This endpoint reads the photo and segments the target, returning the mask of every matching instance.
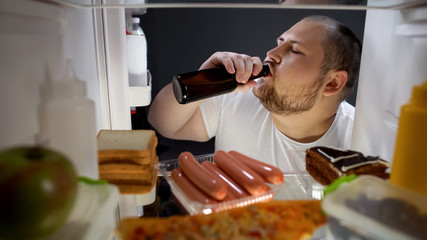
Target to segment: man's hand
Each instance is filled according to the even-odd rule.
[[[250,76],[259,74],[262,69],[262,60],[258,57],[252,57],[244,54],[240,54],[231,52],[216,52],[208,59],[201,65],[200,69],[214,68],[224,66],[229,73],[236,75],[236,81],[241,83],[235,91],[247,91],[251,88],[256,85],[256,82],[252,80],[249,80]]]

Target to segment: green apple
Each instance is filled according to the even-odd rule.
[[[56,151],[43,147],[16,147],[0,151],[0,239],[36,239],[51,234],[64,224],[72,208],[76,197],[77,187],[77,178],[76,173],[73,167],[66,157]]]

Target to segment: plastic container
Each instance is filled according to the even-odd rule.
[[[52,81],[51,91],[46,106],[46,119],[48,146],[61,152],[69,158],[76,170],[78,175],[88,177],[94,179],[98,179],[98,164],[96,134],[95,109],[93,100],[86,97],[86,84],[75,77],[74,70],[71,61],[68,61],[66,75],[63,80]]]
[[[372,176],[361,176],[349,183],[343,183],[336,191],[331,193],[326,196],[323,202],[323,208],[328,215],[327,234],[327,239],[374,239],[378,240],[401,239],[426,239],[427,233],[427,197],[394,185],[382,179]]]
[[[285,182],[282,188],[276,192],[275,199],[285,200],[302,199],[322,199],[325,186],[319,183],[307,172],[306,168],[305,155],[306,155],[305,150],[287,150],[287,156],[289,157],[290,165],[284,172],[284,176]]]
[[[209,214],[213,212],[217,212],[234,208],[242,207],[256,203],[264,202],[272,200],[275,192],[277,190],[280,188],[281,184],[276,185],[272,185],[268,184],[271,189],[263,194],[258,196],[252,196],[229,201],[212,204],[203,204],[199,202],[193,201],[188,198],[174,182],[171,177],[171,171],[174,169],[179,167],[179,163],[178,159],[163,161],[159,163],[159,172],[164,176],[166,180],[169,184],[172,192],[181,204],[190,215],[199,214]],[[207,154],[203,155],[195,156],[196,160],[200,163],[207,161],[213,162],[213,154]]]
[[[427,136],[427,80],[421,85],[415,86],[409,103],[402,106],[397,135],[393,161],[390,178],[390,182],[394,184],[411,190],[427,196],[427,146],[426,142]]]
[[[67,240],[73,240],[77,239],[84,240],[104,240],[113,239],[114,233],[116,226],[117,219],[116,215],[120,194],[118,187],[110,184],[94,185],[90,185],[83,183],[79,183],[78,187],[77,196],[74,206],[65,224],[56,232],[47,239],[52,240],[56,239]]]
[[[173,159],[171,160],[161,161],[159,164],[159,173],[164,176],[171,187],[172,192],[181,204],[189,214],[207,214],[224,210],[250,205],[255,203],[264,202],[272,200],[286,200],[309,199],[321,199],[323,195],[323,186],[319,184],[306,172],[290,173],[284,174],[284,183],[276,185],[267,184],[271,187],[271,190],[260,196],[252,196],[231,201],[214,204],[203,204],[189,199],[174,182],[170,176],[172,170],[179,167],[179,163],[178,159]],[[213,162],[213,154],[208,154],[195,156],[196,160],[200,163],[207,161]]]

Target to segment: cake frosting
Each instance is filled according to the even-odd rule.
[[[383,160],[378,157],[370,156],[365,156],[361,153],[349,150],[343,151],[337,150],[332,148],[320,147],[315,147],[311,150],[316,150],[324,156],[329,159],[332,164],[343,172],[346,172],[350,170],[361,166],[373,164],[383,164],[387,167],[389,167],[389,163],[387,161]]]
[[[348,174],[357,174],[355,175],[368,174],[384,178],[388,178],[389,174],[385,172],[389,167],[389,163],[377,156],[366,156],[359,152],[350,150],[342,150],[330,147],[319,146],[317,147],[313,147],[306,150],[306,168],[310,175],[317,181],[325,185],[329,184],[338,177]]]

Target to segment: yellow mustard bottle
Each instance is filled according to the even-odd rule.
[[[409,103],[402,106],[398,129],[390,178],[391,183],[408,189],[422,194],[427,195],[427,78],[424,83],[413,88],[412,95]]]

